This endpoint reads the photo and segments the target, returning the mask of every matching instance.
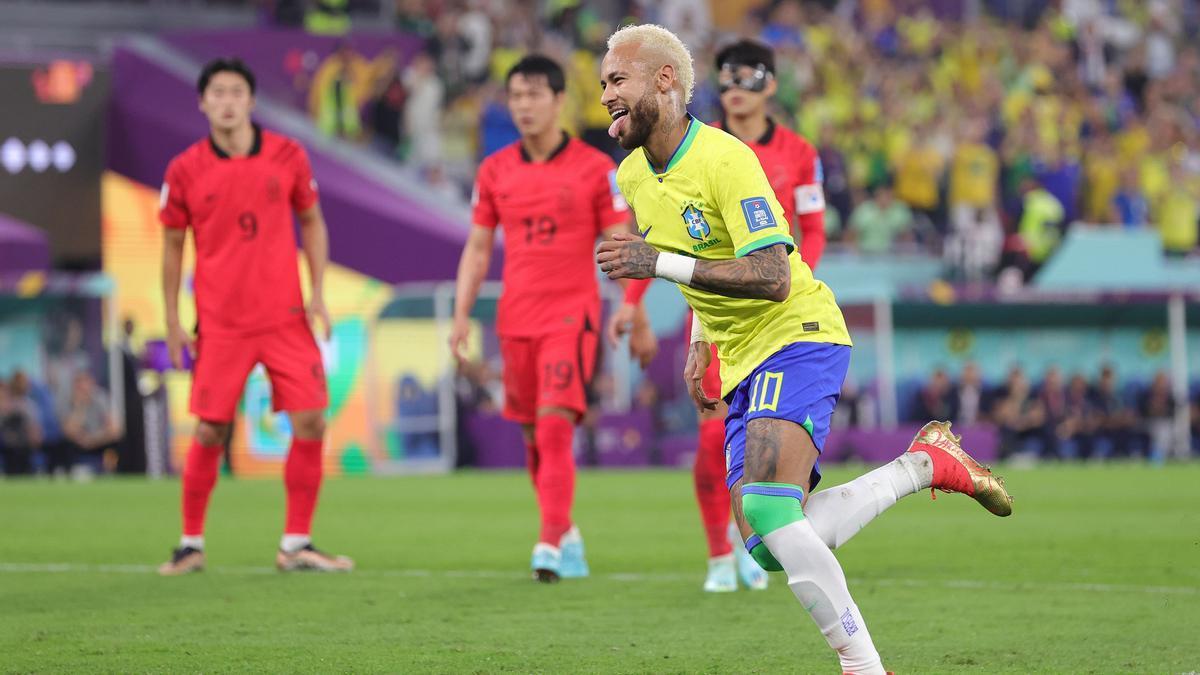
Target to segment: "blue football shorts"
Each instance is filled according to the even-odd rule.
[[[839,398],[849,365],[851,350],[849,346],[824,343],[797,342],[784,347],[763,362],[725,397],[730,409],[725,421],[725,442],[727,461],[727,488],[743,478],[747,422],[759,418],[772,418],[788,420],[802,426],[810,435],[819,453],[828,435],[833,411]],[[821,477],[818,464],[813,466],[809,491],[815,488]]]

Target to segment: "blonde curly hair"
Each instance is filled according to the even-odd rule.
[[[684,104],[690,103],[693,93],[695,76],[691,54],[682,41],[673,33],[664,27],[654,24],[629,25],[619,29],[610,36],[606,46],[611,50],[621,45],[636,44],[640,46],[639,54],[643,59],[652,57],[647,64],[653,71],[662,65],[671,65],[682,88],[683,100]]]

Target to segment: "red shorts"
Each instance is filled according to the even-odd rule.
[[[326,407],[328,401],[325,375],[321,355],[311,330],[306,322],[299,322],[254,335],[242,337],[197,336],[190,405],[190,411],[200,419],[216,422],[233,421],[248,375],[257,363],[265,365],[271,384],[274,411],[320,410]]]
[[[532,424],[536,421],[538,409],[548,407],[564,408],[582,415],[587,411],[586,388],[593,375],[598,345],[598,334],[588,326],[582,331],[562,332],[533,337],[500,337],[500,349],[504,364],[505,405],[503,413],[506,418],[522,424]]]

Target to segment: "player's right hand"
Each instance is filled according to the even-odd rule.
[[[192,337],[187,333],[179,323],[173,322],[168,324],[167,334],[166,338],[170,360],[174,368],[183,370],[185,361],[184,356],[185,350],[189,358],[194,356],[194,345]]]
[[[460,366],[469,362],[465,352],[467,341],[470,335],[470,323],[468,319],[456,319],[450,334],[449,341],[449,346],[454,357]]]
[[[719,399],[707,397],[703,387],[703,378],[712,359],[710,343],[698,341],[690,344],[684,371],[684,379],[693,401],[699,412],[716,410]]]

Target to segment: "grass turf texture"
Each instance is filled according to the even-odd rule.
[[[178,483],[110,480],[83,485],[43,482],[0,482],[0,672],[47,671],[591,672],[838,672],[835,658],[777,573],[766,593],[702,594],[706,554],[688,473],[657,471],[632,473],[586,472],[579,479],[576,515],[586,537],[593,578],[544,587],[527,580],[528,557],[537,531],[533,498],[524,474],[461,474],[449,477],[341,479],[327,482],[316,524],[318,545],[356,557],[360,570],[350,575],[281,575],[270,570],[282,518],[283,488],[275,481],[221,480],[210,515],[208,572],[181,578],[158,578],[152,571],[176,540]],[[1117,465],[1007,471],[1016,515],[998,520],[963,495],[913,495],[896,506],[837,553],[887,666],[899,672],[1188,672],[1200,667],[1200,464],[1155,469]],[[825,486],[847,480],[860,469],[829,470]],[[50,572],[49,563],[73,564]]]

